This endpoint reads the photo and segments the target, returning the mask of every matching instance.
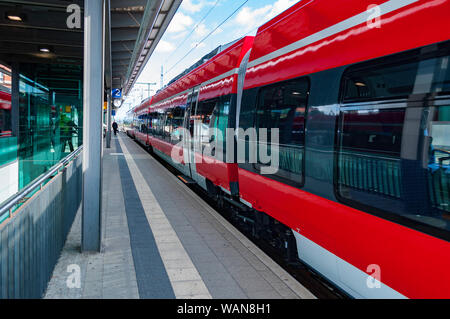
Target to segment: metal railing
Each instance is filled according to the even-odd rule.
[[[44,294],[73,223],[75,217],[82,207],[82,184],[83,176],[81,152],[81,148],[71,154],[34,181],[24,189],[6,201],[1,209],[2,214],[10,214],[10,218],[0,225],[0,299],[23,298],[41,298]]]
[[[83,146],[80,147],[58,163],[54,166],[47,172],[43,174],[16,194],[12,196],[1,204],[0,211],[0,219],[3,219],[3,221],[7,221],[12,215],[13,211],[16,206],[22,205],[28,199],[27,196],[32,193],[38,189],[42,189],[43,186],[63,169],[71,162],[77,157],[79,156],[83,149]],[[8,216],[4,215],[8,214]]]

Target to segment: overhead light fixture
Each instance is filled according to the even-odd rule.
[[[26,18],[25,14],[22,13],[21,8],[20,6],[16,6],[15,8],[6,12],[5,13],[5,18],[11,21],[18,22],[22,22],[26,20]]]
[[[367,85],[365,83],[361,82],[355,82],[355,85],[360,87],[364,87]]]
[[[21,21],[19,22],[23,21],[22,17],[18,15],[12,14],[7,14],[7,19],[8,19],[12,21]]]
[[[40,45],[38,48],[40,53],[49,54],[54,52],[54,51],[53,47],[48,45]]]

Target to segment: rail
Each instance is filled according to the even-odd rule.
[[[42,189],[43,185],[54,177],[53,175],[57,175],[60,171],[62,169],[74,159],[79,156],[83,149],[83,146],[81,146],[54,166],[47,172],[43,174],[35,180],[20,191],[5,201],[0,209],[0,224],[12,216],[13,209],[18,205],[22,204],[28,199],[27,196],[28,195],[36,190],[37,188]]]

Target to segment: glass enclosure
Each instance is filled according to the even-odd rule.
[[[37,66],[26,64],[20,67],[24,72],[20,74],[19,86],[19,186],[22,188],[56,164],[80,146],[82,141],[81,131],[82,109],[82,102],[81,67],[77,67],[79,75],[71,79],[53,78],[44,74],[38,74],[31,78],[32,71],[36,71]],[[73,69],[70,65],[61,67]]]
[[[67,16],[66,5],[48,5],[36,2],[13,2],[3,2],[0,6],[1,16],[0,37],[0,205],[58,163],[81,145],[82,141],[83,61],[83,28],[68,28],[66,21]],[[5,12],[20,12],[13,21]],[[4,216],[0,216],[0,222]]]

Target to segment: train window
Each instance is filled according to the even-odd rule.
[[[186,108],[185,106],[183,107],[177,107],[173,110],[172,125],[171,143],[173,144],[177,144],[181,142],[182,140],[182,131],[185,114]]]
[[[416,95],[446,92],[450,91],[450,81],[449,56],[444,56],[420,60],[414,59],[414,61],[403,63],[393,62],[396,64],[388,64],[391,62],[386,60],[386,65],[382,63],[376,67],[362,68],[347,72],[344,79],[344,85],[345,89],[343,98],[345,103],[352,102],[379,99],[406,98],[412,95]]]
[[[147,114],[143,114],[138,117],[139,121],[139,131],[142,133],[147,134]]]
[[[158,111],[157,115],[156,124],[155,134],[159,137],[163,137],[164,135],[163,136],[165,121],[165,115],[162,111]]]
[[[212,139],[214,139],[216,147],[216,154],[224,157],[218,159],[225,161],[226,147],[226,137],[228,125],[228,121],[229,113],[231,102],[231,96],[227,95],[220,98],[214,109],[212,117],[210,123],[210,129],[212,129],[213,134]]]
[[[158,124],[158,113],[154,112],[153,112],[149,114],[149,120],[148,124],[149,128],[149,133],[154,136],[156,135],[157,128]]]
[[[167,108],[165,112],[166,118],[166,122],[164,128],[164,138],[169,142],[171,142],[171,137],[173,130],[174,113],[174,109],[172,108],[168,109]]]
[[[219,102],[218,98],[210,100],[204,101],[199,101],[196,112],[195,118],[197,122],[200,127],[194,130],[194,135],[199,134],[201,136],[194,136],[194,141],[201,144],[202,150],[209,144],[210,140],[209,130],[211,124],[214,120],[214,111]]]
[[[345,92],[339,118],[336,163],[336,192],[339,199],[349,204],[365,210],[432,234],[448,234],[450,227],[450,95],[445,93],[449,88],[449,71],[448,56],[419,60],[413,68],[410,62],[387,68],[380,68],[379,62],[364,70],[358,67],[358,80],[367,85],[368,90],[364,95],[364,103],[355,102],[356,92],[353,87],[349,96],[349,81],[354,83],[353,70],[349,69],[343,78],[346,83],[342,86]],[[402,92],[410,94],[417,92],[421,94],[436,93],[421,101],[407,102],[397,102],[394,106],[389,99],[398,98],[393,92]],[[382,79],[387,87],[373,90]],[[399,69],[408,74],[409,79],[403,79],[399,74]],[[390,98],[383,102],[375,101],[378,97]],[[390,84],[385,79],[391,79]],[[398,86],[393,85],[394,81]]]
[[[309,80],[306,78],[301,78],[269,86],[261,89],[259,93],[257,110],[255,120],[256,128],[259,135],[262,129],[267,129],[267,134],[268,152],[271,154],[275,149],[271,143],[274,129],[277,129],[279,133],[278,154],[279,164],[278,172],[271,177],[283,179],[281,181],[299,185],[303,185],[303,179],[305,132],[305,115],[309,93]],[[258,166],[266,165],[271,163],[261,163],[260,157],[261,136],[258,136]]]
[[[400,157],[403,126],[405,115],[405,109],[388,109],[380,110],[376,109],[374,110],[361,110],[344,112],[341,117],[342,124],[341,141],[341,146],[347,150],[358,152],[376,154],[396,157]]]
[[[0,64],[0,138],[5,137],[11,137],[12,133],[11,110],[11,85],[12,81],[11,74],[11,70],[4,65]]]

